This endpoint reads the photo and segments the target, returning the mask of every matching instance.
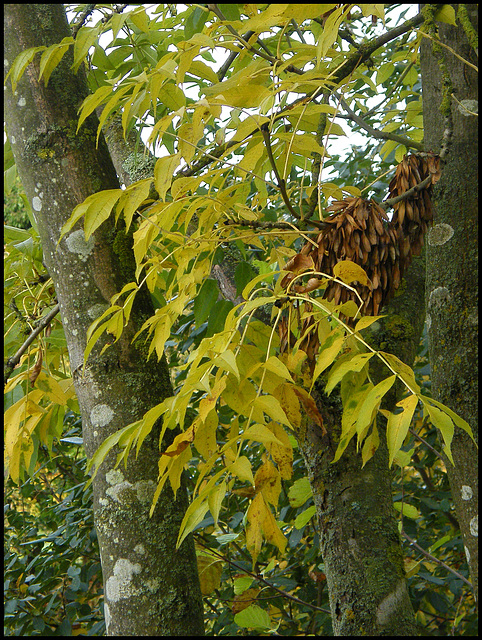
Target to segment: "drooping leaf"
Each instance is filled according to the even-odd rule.
[[[402,446],[409,429],[413,415],[418,403],[418,399],[416,395],[411,395],[397,403],[396,407],[400,412],[396,414],[392,412],[388,418],[387,429],[387,439],[389,451],[389,464],[391,465],[397,452]]]

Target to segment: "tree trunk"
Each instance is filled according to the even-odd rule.
[[[39,80],[39,57],[27,68],[13,95],[10,85],[6,89],[5,119],[18,171],[36,219],[44,253],[44,261],[55,286],[70,356],[70,364],[83,421],[84,446],[89,457],[111,433],[144,416],[146,411],[172,393],[167,362],[147,362],[145,347],[141,339],[131,344],[132,337],[153,310],[147,291],[139,291],[131,319],[119,341],[100,354],[104,342],[94,349],[83,371],[83,362],[87,328],[108,306],[111,297],[135,277],[131,238],[115,225],[112,215],[87,242],[79,224],[57,244],[61,229],[75,207],[90,195],[104,189],[120,188],[103,136],[96,150],[97,117],[91,116],[76,135],[78,108],[87,93],[85,78],[81,71],[75,76],[70,69],[72,55],[70,50],[51,76],[47,87]],[[188,503],[186,487],[183,480],[175,498],[170,488],[164,489],[152,518],[149,513],[157,476],[159,452],[158,432],[154,430],[142,446],[138,459],[132,455],[127,466],[114,469],[116,455],[107,458],[94,480],[94,512],[100,547],[104,579],[106,628],[108,635],[203,635],[203,610],[193,540],[188,538],[177,552],[175,547],[179,526]],[[70,33],[63,5],[18,5],[5,5],[5,58],[9,67],[19,53],[31,47],[58,43]]]
[[[477,346],[478,342],[477,285],[478,258],[477,245],[478,199],[478,117],[471,112],[477,112],[478,84],[477,72],[454,55],[452,51],[476,66],[479,60],[469,42],[464,23],[470,35],[470,24],[477,30],[478,4],[453,6],[457,14],[457,27],[438,22],[440,42],[448,46],[434,55],[431,41],[424,39],[421,50],[421,63],[424,117],[425,145],[427,150],[439,150],[446,124],[444,118],[450,109],[453,122],[453,138],[440,180],[434,190],[435,217],[434,226],[428,235],[426,300],[432,387],[433,396],[451,408],[468,422],[477,438]],[[475,593],[477,596],[478,555],[477,536],[478,488],[477,447],[465,432],[456,428],[451,448],[455,467],[446,459],[447,470]],[[446,80],[452,82],[453,94],[446,105],[442,103],[443,81],[440,62],[445,63]],[[464,6],[469,13],[465,17]]]
[[[298,441],[305,460],[317,511],[321,549],[329,592],[334,634],[342,636],[367,635],[418,635],[414,614],[407,589],[400,536],[392,499],[392,470],[388,465],[388,453],[383,425],[379,424],[380,445],[374,457],[362,468],[361,456],[352,441],[338,462],[331,464],[337,445],[341,421],[341,401],[334,392],[328,399],[321,391],[316,399],[329,436],[323,438],[318,424],[308,422],[306,433],[299,436]],[[423,328],[424,268],[423,258],[415,258],[402,283],[400,292],[383,311],[388,316],[374,324],[370,340],[373,346],[395,354],[403,361],[412,364]],[[387,371],[374,366],[371,374],[375,383],[387,376]],[[387,395],[385,408],[392,408],[398,397],[397,388]]]

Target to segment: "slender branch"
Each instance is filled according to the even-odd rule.
[[[22,356],[41,331],[50,324],[50,323],[59,311],[59,304],[56,304],[48,314],[38,322],[38,326],[34,329],[26,340],[15,354],[15,355],[8,359],[4,368],[4,385],[6,384],[11,373],[19,362]]]
[[[281,62],[279,59],[271,55],[269,51],[262,41],[258,37],[257,42],[262,48],[263,52],[255,48],[251,45],[230,25],[225,25],[228,29],[241,43],[246,48],[269,62],[273,65]],[[217,4],[206,4],[207,8],[215,14],[219,18],[224,21],[228,21],[219,8]],[[293,72],[303,76],[304,72],[293,65],[290,65],[284,69],[286,71]]]
[[[223,80],[229,68],[235,59],[239,55],[239,51],[232,51],[224,63],[219,70],[217,74],[219,82]],[[253,31],[248,31],[242,36],[244,40],[248,41],[255,32]]]
[[[244,567],[215,550],[211,548],[202,541],[198,535],[197,538],[197,542],[212,554],[220,558],[235,568],[250,576],[254,579],[259,581],[280,594],[281,596],[293,601],[303,606],[306,606],[314,610],[318,610],[331,615],[331,611],[325,608],[320,607],[304,601],[273,585],[261,575],[250,571],[244,568]]]
[[[429,553],[407,534],[403,530],[402,534],[405,539],[421,553],[427,558],[443,567],[448,571],[454,575],[465,583],[469,586],[472,591],[474,587],[471,582],[458,572],[453,569],[441,560]]]
[[[256,229],[275,229],[295,231],[302,231],[297,226],[291,223],[279,221],[280,222],[262,221],[255,220],[251,221],[226,220],[223,224],[227,226],[244,226]],[[324,222],[314,220],[316,221],[310,221],[311,224],[319,229],[325,229],[328,225]],[[303,231],[303,233],[311,233],[308,231]],[[313,231],[313,233],[320,233],[317,231]]]
[[[297,219],[301,219],[300,214],[295,211],[290,201],[287,193],[285,180],[280,176],[273,156],[270,139],[270,133],[267,122],[261,126],[261,130],[267,151],[269,160],[274,172],[280,192],[287,208],[292,215]]]
[[[373,138],[387,140],[391,140],[399,143],[411,148],[417,149],[419,151],[424,151],[424,147],[423,143],[414,141],[407,137],[388,132],[379,131],[375,129],[361,117],[354,112],[340,95],[333,91],[333,93],[340,101],[340,103],[350,118],[363,129],[369,133]]]
[[[386,206],[393,207],[393,205],[397,203],[407,199],[413,196],[417,193],[428,187],[432,180],[432,176],[430,175],[419,183],[407,191],[397,196],[386,200],[380,205],[386,207]]]

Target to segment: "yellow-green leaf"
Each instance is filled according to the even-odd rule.
[[[159,194],[161,200],[165,200],[165,196],[171,185],[174,172],[179,164],[180,154],[175,154],[160,158],[157,160],[154,171],[155,187]]]
[[[342,348],[346,337],[344,331],[341,327],[336,327],[329,335],[321,347],[315,366],[311,387],[312,388],[318,378],[325,369],[331,365]]]
[[[74,41],[73,37],[69,36],[64,38],[60,43],[48,47],[44,52],[41,57],[39,69],[40,70],[39,79],[43,77],[46,86],[47,86],[50,76],[58,65],[70,46]]]
[[[367,430],[374,418],[383,397],[393,385],[396,379],[396,375],[394,375],[382,381],[371,389],[363,402],[358,414],[356,425],[356,430],[360,441],[364,436]]]
[[[374,354],[372,353],[365,353],[363,354],[358,354],[350,359],[335,365],[329,373],[325,389],[325,393],[329,395],[335,387],[349,371],[360,372]]]
[[[86,241],[88,241],[90,237],[104,221],[108,220],[113,208],[123,193],[122,189],[110,189],[99,192],[88,197],[85,202],[90,201],[89,206],[85,214],[84,228]]]
[[[397,414],[391,413],[388,420],[387,427],[387,437],[389,452],[389,465],[391,466],[396,454],[401,448],[408,432],[413,415],[418,403],[418,397],[415,395],[411,395],[397,403],[396,407],[401,411]]]
[[[30,63],[39,51],[43,51],[47,48],[44,46],[39,46],[22,51],[15,59],[5,78],[5,82],[10,75],[11,77],[12,91],[15,92],[18,82],[22,76],[26,68]]]

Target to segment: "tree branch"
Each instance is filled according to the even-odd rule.
[[[474,587],[471,582],[462,575],[453,569],[441,560],[431,554],[424,549],[419,544],[403,531],[402,532],[403,537],[414,547],[427,558],[443,567],[448,571],[454,575],[465,583],[469,586],[472,591]]]
[[[373,138],[387,140],[391,140],[402,144],[407,147],[415,149],[419,151],[424,151],[424,147],[423,143],[414,141],[407,137],[387,132],[379,131],[375,129],[352,110],[341,96],[334,91],[332,94],[338,98],[343,108],[351,119],[363,129],[369,133]]]
[[[41,331],[50,324],[50,323],[59,311],[59,304],[56,304],[48,314],[38,322],[38,326],[34,329],[26,340],[15,354],[15,355],[8,359],[4,368],[4,384],[5,386],[13,370],[19,362],[22,356]]]

